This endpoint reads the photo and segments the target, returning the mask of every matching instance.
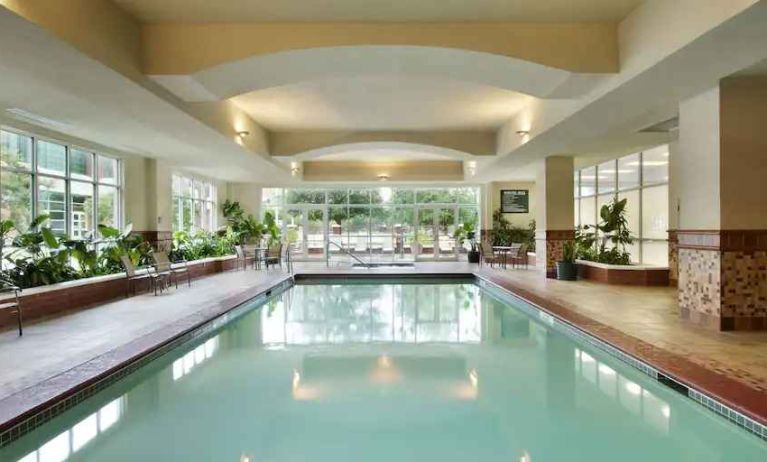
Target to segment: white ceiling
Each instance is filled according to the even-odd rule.
[[[32,123],[39,126],[112,149],[119,154],[129,153],[164,159],[173,164],[217,178],[237,181],[273,179],[284,172],[259,155],[247,150],[144,87],[82,54],[40,28],[0,7],[0,119],[13,120],[13,115],[6,109],[18,109],[41,119]]]
[[[179,22],[194,23],[217,22],[298,21],[519,21],[544,22],[579,22],[620,21],[642,0],[378,0],[145,0],[112,0],[136,17],[145,22]]]
[[[347,130],[392,130],[479,129],[497,128],[512,117],[530,98],[520,93],[463,81],[399,76],[364,76],[323,79],[258,90],[231,99],[264,127],[273,130],[340,129]]]

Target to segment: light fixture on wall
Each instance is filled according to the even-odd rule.
[[[468,161],[465,168],[466,174],[467,176],[472,177],[476,175],[476,171],[477,165],[475,161]]]
[[[529,136],[530,133],[529,130],[518,130],[517,129],[516,134],[522,137]]]
[[[291,162],[291,174],[294,178],[295,177],[299,176],[301,172],[301,167],[299,162]]]
[[[243,130],[241,131],[237,131],[237,134],[241,139],[246,137],[250,135],[250,132],[248,131]]]
[[[380,173],[382,174],[377,175],[377,179],[380,181],[384,182],[389,180],[390,178],[390,176],[389,175],[385,173]]]

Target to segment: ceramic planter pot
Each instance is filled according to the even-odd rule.
[[[556,262],[557,278],[559,280],[566,280],[571,281],[577,279],[577,267],[575,263],[571,262],[558,261]]]

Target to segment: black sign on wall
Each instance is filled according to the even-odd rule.
[[[529,190],[521,190],[515,189],[513,190],[501,190],[501,207],[502,213],[529,213]]]

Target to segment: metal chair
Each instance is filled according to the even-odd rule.
[[[501,258],[497,255],[495,253],[491,244],[485,240],[480,243],[480,262],[489,263],[492,268],[494,264],[502,262]]]
[[[182,275],[186,275],[188,286],[191,287],[191,274],[185,260],[176,263],[182,266],[173,267],[172,263],[170,261],[166,252],[161,251],[157,252],[153,252],[152,254],[155,265],[156,271],[161,274],[166,273],[171,280],[178,289],[178,278]]]
[[[127,255],[125,255],[120,257],[121,262],[126,271],[128,282],[126,290],[126,297],[131,295],[131,288],[134,295],[136,294],[135,287],[135,282],[141,280],[147,279],[150,283],[150,288],[156,296],[158,283],[162,283],[167,278],[163,275],[155,272],[156,273],[151,272],[149,268],[145,268],[145,273],[140,273]]]
[[[244,250],[242,246],[240,245],[236,245],[234,246],[238,270],[240,265],[240,261],[242,261],[242,268],[243,270],[247,268],[247,258]]]
[[[521,244],[515,253],[511,257],[512,267],[516,267],[518,265],[524,264],[526,270],[528,267],[528,261],[527,254],[528,244]]]
[[[22,312],[19,295],[21,291],[19,287],[12,285],[6,285],[0,289],[0,294],[12,292],[14,293],[14,298],[8,300],[0,303],[0,311],[5,310],[9,310],[12,315],[17,317],[17,320],[19,336],[23,336],[23,325]]]
[[[275,265],[279,264],[280,268],[282,268],[282,243],[278,243],[273,245],[269,247],[263,260],[266,266],[267,271],[270,265]]]

